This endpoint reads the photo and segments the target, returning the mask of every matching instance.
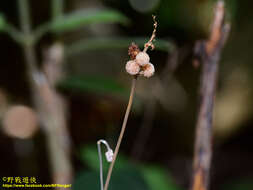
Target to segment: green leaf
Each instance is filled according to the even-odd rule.
[[[124,15],[117,11],[113,10],[106,10],[90,9],[88,10],[84,10],[73,13],[72,14],[61,17],[52,23],[51,29],[56,32],[64,32],[79,28],[86,25],[90,24],[99,23],[111,23],[118,22],[123,24],[127,24],[130,22],[129,21]]]
[[[150,190],[147,185],[140,172],[137,170],[133,168],[124,168],[126,169],[122,169],[115,171],[113,171],[112,176],[109,187],[110,190],[130,190],[128,189],[135,190]],[[96,190],[100,189],[100,184],[99,173],[94,171],[90,172],[85,172],[85,171],[80,173],[74,181],[73,186],[73,190],[81,190],[85,189],[92,190]]]
[[[66,47],[66,50],[67,56],[72,56],[81,53],[85,51],[92,51],[105,50],[124,49],[128,48],[131,43],[134,42],[141,48],[149,39],[150,38],[138,37],[129,38],[127,37],[115,37],[113,38],[93,38],[82,40]],[[155,46],[155,50],[157,50],[167,52],[172,52],[174,49],[174,44],[166,40],[158,39],[154,42]]]
[[[81,149],[81,160],[93,170],[98,171],[99,171],[99,158],[97,148],[94,146],[85,146],[85,147]],[[123,168],[127,168],[131,165],[124,156],[120,155],[118,155],[115,164],[115,170],[121,169]],[[103,144],[101,150],[102,151],[103,167],[103,172],[104,170],[105,174],[109,167],[109,163],[105,160],[104,152],[105,154],[105,149],[103,149]]]
[[[151,190],[155,190],[159,189],[164,190],[180,190],[180,188],[173,182],[172,177],[168,175],[168,174],[163,168],[156,166],[141,166],[140,168],[144,177],[144,178],[147,182]]]
[[[101,94],[112,95],[114,94],[122,96],[126,96],[128,95],[128,91],[113,79],[107,77],[99,76],[69,76],[64,80],[59,83],[59,87],[65,89],[73,90],[79,92],[88,92]]]
[[[0,13],[0,31],[3,31],[5,28],[6,22],[4,17],[3,14]]]
[[[128,24],[129,22],[128,18],[119,12],[115,10],[109,10],[89,9],[85,9],[66,15],[64,15],[48,23],[42,25],[37,29],[36,30],[34,34],[35,35],[35,39],[37,40],[46,33],[50,31],[60,33],[69,31],[77,29],[86,26],[90,24],[101,23],[115,23]]]
[[[27,41],[24,35],[14,27],[14,26],[7,22],[3,14],[0,13],[0,32],[4,32],[8,34],[10,37],[18,43],[23,44]]]

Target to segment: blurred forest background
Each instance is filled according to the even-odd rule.
[[[156,69],[155,76],[148,79],[138,78],[137,90],[126,131],[112,178],[111,189],[187,190],[191,179],[193,150],[198,103],[200,68],[194,61],[193,51],[195,42],[208,36],[213,14],[214,0],[60,0],[9,0],[0,2],[0,53],[1,57],[0,82],[0,117],[1,121],[0,144],[0,177],[35,176],[38,183],[46,184],[53,183],[73,183],[73,189],[99,189],[99,168],[96,141],[105,138],[113,148],[115,146],[127,104],[130,89],[131,77],[125,71],[125,64],[129,58],[127,52],[130,42],[136,42],[141,48],[153,32],[152,14],[156,15],[158,23],[157,36],[155,43],[156,49],[149,54]],[[252,116],[253,90],[252,79],[253,66],[252,41],[253,23],[252,1],[226,0],[227,13],[226,18],[231,24],[231,32],[220,61],[219,76],[215,106],[213,156],[210,185],[212,190],[253,190],[253,140]],[[109,164],[105,163],[105,171]]]

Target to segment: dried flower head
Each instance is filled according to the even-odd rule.
[[[140,66],[137,64],[135,60],[131,60],[129,61],[128,61],[125,67],[127,72],[131,75],[137,75],[138,74],[140,70]]]
[[[129,55],[131,60],[134,60],[135,59],[137,54],[141,51],[140,50],[138,46],[139,45],[136,45],[133,41],[132,43],[129,47],[128,51],[128,55]]]

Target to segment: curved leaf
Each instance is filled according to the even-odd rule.
[[[127,37],[118,37],[114,38],[94,38],[82,40],[78,42],[66,47],[66,52],[68,56],[77,55],[75,54],[81,53],[84,51],[100,50],[111,49],[123,49],[128,48],[131,43],[134,42],[141,47],[149,40],[149,38],[139,37],[135,37],[131,38]],[[170,52],[174,50],[174,44],[166,40],[158,39],[154,42],[155,47],[155,51],[156,50],[167,52]]]
[[[89,10],[84,10],[61,17],[52,23],[51,29],[56,32],[64,32],[79,28],[83,26],[88,24],[101,23],[107,23],[118,22],[123,24],[127,24],[129,21],[124,15],[117,11],[113,10],[100,10],[93,9]]]
[[[41,25],[35,32],[35,37],[37,41],[41,36],[50,31],[52,32],[56,32],[60,33],[69,31],[83,27],[89,25],[87,24],[102,23],[116,23],[127,24],[130,22],[128,18],[119,12],[115,10],[110,10],[88,9],[85,9],[65,15],[64,15],[48,23]]]

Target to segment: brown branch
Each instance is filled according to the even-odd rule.
[[[147,51],[150,46],[152,51],[153,49],[154,51],[155,45],[154,47],[153,41],[155,40],[157,27],[158,25],[156,20],[156,16],[154,15],[152,15],[154,24],[153,23],[154,28],[151,36],[148,42],[146,43],[145,43],[143,52],[146,52]]]
[[[229,32],[230,28],[228,24],[224,24],[224,20],[225,10],[223,1],[218,1],[216,7],[214,14],[214,19],[209,39],[205,42],[199,42],[195,45],[199,46],[196,49],[200,52],[196,52],[201,56],[201,61],[203,65],[202,72],[200,91],[200,105],[199,112],[197,120],[196,129],[196,135],[194,155],[193,172],[193,179],[192,183],[191,190],[208,190],[209,181],[210,169],[212,153],[212,127],[213,107],[216,88],[216,84],[218,69],[218,64],[220,57],[221,52]]]
[[[47,140],[52,171],[53,181],[54,184],[71,184],[73,175],[71,163],[70,158],[70,138],[67,130],[66,119],[67,115],[66,110],[66,103],[63,98],[56,90],[54,86],[57,81],[61,78],[62,73],[61,69],[63,64],[63,53],[56,53],[63,50],[62,45],[55,44],[50,48],[48,49],[47,53],[44,58],[42,71],[36,67],[37,63],[34,48],[29,46],[25,48],[25,54],[26,62],[28,66],[28,73],[30,80],[31,87],[32,91],[33,101],[35,105],[35,108],[39,115],[40,120],[42,124]]]
[[[48,146],[53,176],[53,182],[57,184],[71,184],[72,182],[73,174],[70,156],[71,143],[70,136],[67,129],[67,104],[63,97],[59,94],[55,88],[56,83],[63,77],[64,73],[62,68],[63,68],[64,49],[63,44],[59,43],[55,43],[50,47],[48,48],[44,55],[43,68],[44,76],[46,77],[44,81],[40,83],[38,91],[41,97],[41,101],[43,105],[40,105],[40,115],[45,128],[45,132],[48,142]]]

